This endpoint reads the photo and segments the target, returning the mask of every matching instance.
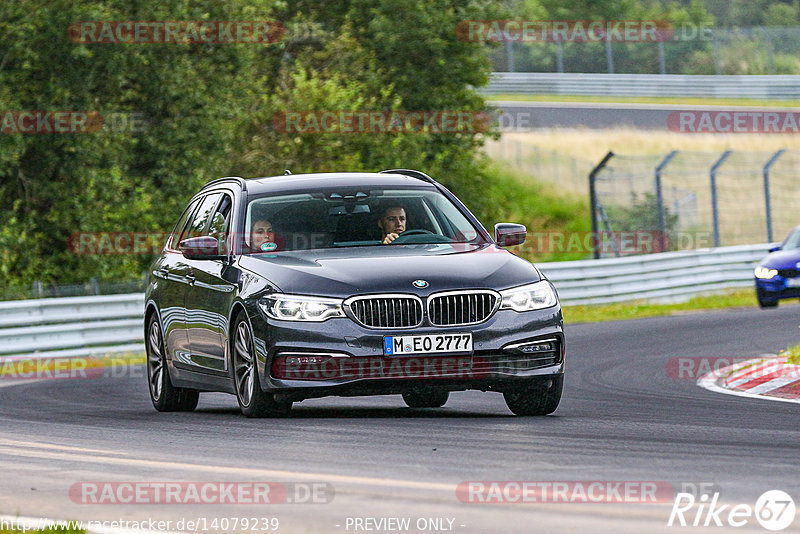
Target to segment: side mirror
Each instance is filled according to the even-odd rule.
[[[526,238],[526,227],[523,225],[511,223],[497,223],[495,226],[495,240],[498,245],[504,247],[518,245],[522,244]]]
[[[216,238],[208,236],[202,236],[183,240],[179,244],[179,249],[186,259],[205,260],[213,260],[222,259],[226,256],[219,254],[219,242]]]
[[[775,246],[777,247],[770,248],[769,251],[770,253],[775,252],[781,250],[781,246]]]

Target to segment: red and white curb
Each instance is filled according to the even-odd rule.
[[[766,355],[760,357],[730,365],[711,372],[698,379],[697,384],[705,389],[726,394],[786,402],[800,403],[800,365],[788,364],[786,356]]]

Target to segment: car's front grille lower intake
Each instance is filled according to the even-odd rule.
[[[422,321],[423,309],[421,300],[415,297],[402,295],[394,296],[386,296],[376,297],[357,297],[348,302],[350,311],[355,319],[364,326],[375,328],[405,328],[418,326]]]
[[[449,292],[445,294],[431,296],[428,301],[428,313],[431,324],[438,326],[453,326],[477,324],[486,321],[496,310],[500,298],[497,293],[486,291],[466,291],[464,292]]]

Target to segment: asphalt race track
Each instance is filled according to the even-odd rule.
[[[234,397],[221,394],[204,395],[195,413],[158,414],[150,404],[142,367],[132,368],[122,376],[85,380],[0,381],[0,514],[78,519],[179,519],[252,517],[279,518],[279,532],[355,532],[355,518],[411,517],[409,532],[668,532],[683,531],[728,532],[731,528],[667,528],[672,504],[590,503],[463,503],[456,497],[455,486],[464,481],[665,481],[676,490],[712,483],[722,502],[754,505],[759,495],[770,489],[782,489],[800,503],[800,405],[742,398],[702,390],[693,381],[668,377],[667,362],[675,356],[740,357],[775,352],[799,341],[800,309],[791,304],[774,310],[743,309],[567,327],[567,378],[563,402],[554,415],[542,418],[512,417],[498,393],[463,392],[453,394],[444,409],[408,410],[399,396],[314,400],[296,404],[290,420],[249,420],[239,415]],[[70,499],[70,487],[85,481],[136,482],[199,481],[267,481],[326,484],[336,493],[330,501],[311,504],[79,504]],[[766,532],[754,519],[737,532]],[[786,532],[798,530],[800,517]]]

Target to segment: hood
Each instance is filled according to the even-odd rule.
[[[796,249],[792,250],[781,250],[771,253],[761,260],[759,264],[767,267],[779,270],[792,269],[798,269],[798,263],[800,263],[800,249]]]
[[[447,290],[485,288],[500,290],[540,280],[540,275],[532,264],[493,244],[478,245],[463,244],[401,245],[320,249],[240,256],[240,266],[262,276],[284,293],[344,297],[360,294],[397,292],[426,296],[431,293]],[[428,287],[418,289],[412,284],[416,279],[428,282]]]

